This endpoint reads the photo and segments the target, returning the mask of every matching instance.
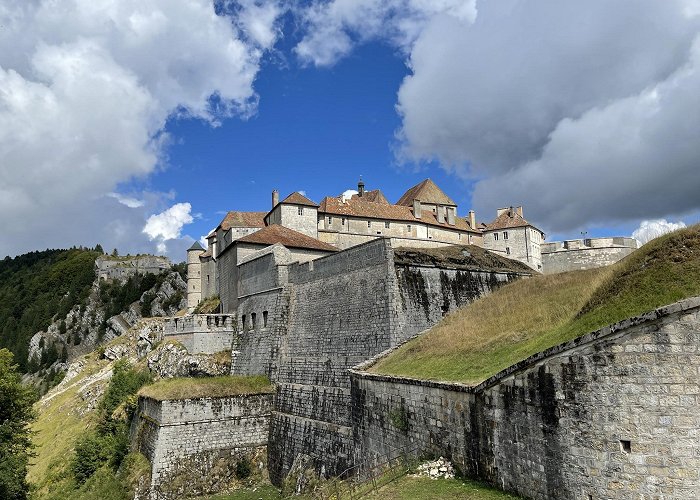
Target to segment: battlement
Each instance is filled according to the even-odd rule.
[[[114,257],[105,255],[98,257],[95,261],[95,267],[97,276],[99,280],[107,279],[123,281],[137,274],[157,274],[169,270],[172,266],[171,261],[166,257],[150,255],[141,255],[125,257]]]
[[[576,239],[541,244],[540,248],[542,256],[543,270],[544,274],[550,274],[562,272],[597,268],[613,264],[631,253],[639,247],[636,239],[627,237],[602,237],[600,238]]]
[[[230,350],[233,336],[236,329],[236,322],[235,315],[223,314],[198,314],[181,317],[171,317],[165,322],[163,336],[164,340],[176,341],[182,344],[190,354],[211,354],[225,350]]]

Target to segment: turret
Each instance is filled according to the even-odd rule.
[[[360,179],[358,183],[358,196],[361,197],[364,195],[365,187],[365,185],[360,176]]]
[[[187,251],[187,298],[188,312],[192,312],[197,305],[201,300],[201,265],[200,256],[204,253],[204,249],[196,240]]]

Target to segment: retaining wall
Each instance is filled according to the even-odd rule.
[[[664,498],[673,499],[700,498],[700,443],[697,439],[700,427],[700,299],[695,297],[628,320],[542,352],[513,366],[476,387],[379,375],[356,370],[352,371],[352,423],[354,444],[362,457],[378,457],[406,445],[418,445],[419,453],[448,456],[463,473],[532,499]]]
[[[273,394],[255,394],[229,397],[158,401],[150,398],[140,397],[137,412],[131,424],[131,439],[132,447],[146,456],[151,463],[151,499],[173,499],[195,494],[208,494],[216,492],[217,487],[226,484],[225,479],[232,474],[238,460],[255,455],[267,444],[270,414],[273,406]]]

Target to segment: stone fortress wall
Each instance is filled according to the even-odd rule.
[[[267,444],[270,414],[273,406],[273,394],[252,394],[238,396],[160,401],[142,396],[130,430],[132,447],[146,456],[151,463],[151,499],[168,500],[215,491],[217,484],[207,484],[223,471],[234,471],[238,460],[251,457]]]
[[[634,238],[620,237],[608,237],[604,238],[592,238],[580,240],[572,240],[544,243],[540,245],[540,249],[542,257],[543,273],[548,274],[577,270],[591,269],[610,265],[624,258],[638,248],[639,244]]]
[[[246,257],[236,270],[234,289],[239,291],[236,303],[238,329],[233,341],[232,374],[267,374],[277,385],[277,396],[270,429],[270,476],[280,484],[298,454],[308,455],[329,475],[338,473],[355,462],[350,415],[350,387],[349,368],[433,325],[448,312],[520,276],[514,273],[483,272],[414,264],[409,261],[394,262],[394,252],[389,239],[380,239],[309,262],[298,263],[283,247],[268,249]]]
[[[198,314],[181,317],[171,317],[165,321],[163,335],[163,339],[178,342],[184,346],[190,354],[213,354],[218,352],[231,350],[232,340],[236,326],[236,320],[235,315],[221,314]]]
[[[173,266],[168,258],[160,256],[146,255],[139,255],[131,257],[113,257],[104,255],[97,257],[95,264],[95,268],[98,280],[113,280],[124,281],[130,277],[139,274],[158,274],[168,270]]]
[[[351,386],[353,439],[358,455],[366,459],[381,457],[405,445],[417,454],[445,455],[464,473],[533,499],[628,499],[651,498],[686,499],[700,497],[700,442],[696,439],[700,421],[700,298],[691,298],[600,330],[530,357],[475,387],[365,373],[372,361],[353,369]]]

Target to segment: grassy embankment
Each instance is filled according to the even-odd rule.
[[[688,297],[700,295],[700,226],[696,225],[658,238],[613,266],[601,269],[541,276],[512,283],[450,315],[424,335],[406,344],[371,368],[372,372],[426,379],[456,381],[468,384],[477,384],[513,364],[543,350],[602,327]]]
[[[138,394],[147,397],[158,400],[185,399],[208,397],[223,397],[247,394],[273,393],[274,387],[266,376],[220,376],[218,377],[183,378],[164,379],[142,388]]]

